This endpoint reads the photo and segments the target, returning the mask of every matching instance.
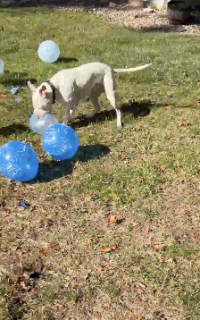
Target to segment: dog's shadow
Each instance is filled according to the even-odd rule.
[[[120,109],[121,109],[122,113],[127,114],[132,114],[134,118],[143,117],[150,115],[151,109],[156,106],[149,100],[150,101],[145,101],[137,102],[133,100],[127,103],[123,104]],[[85,127],[92,123],[99,122],[110,121],[116,118],[116,111],[113,109],[109,110],[104,110],[96,114],[93,118],[89,119],[85,118],[85,116],[79,117],[73,120],[72,126],[74,129],[82,127]]]
[[[81,146],[80,146],[78,151],[76,155],[72,160],[60,161],[51,160],[40,163],[39,167],[39,171],[37,176],[34,180],[30,182],[28,182],[32,184],[44,182],[49,182],[56,179],[66,176],[70,175],[73,173],[73,169],[74,165],[77,161],[83,162],[87,162],[96,159],[100,158],[110,153],[110,149],[105,145],[99,144],[93,144],[95,145]]]
[[[54,62],[58,64],[59,63],[65,63],[76,62],[79,60],[77,58],[73,57],[64,57],[60,56],[56,62]]]

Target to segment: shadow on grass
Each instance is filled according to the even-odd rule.
[[[105,1],[95,0],[75,0],[77,1],[69,0],[28,0],[21,2],[21,5],[19,5],[19,0],[9,0],[11,1],[6,1],[5,4],[0,2],[0,7],[2,8],[6,8],[7,12],[7,14],[11,15],[15,15],[18,14],[22,16],[23,12],[20,8],[24,8],[39,7],[40,9],[43,8],[53,9],[55,7],[65,7],[63,8],[72,7],[79,7],[89,9],[95,7],[108,7],[109,5],[109,0]],[[114,4],[119,4],[123,2],[120,0],[113,0]],[[29,10],[26,9],[25,14],[29,14]]]
[[[27,86],[27,81],[29,81],[33,83],[33,84],[37,82],[38,81],[34,78],[25,78],[23,79],[7,79],[5,82],[1,83],[5,86]]]
[[[157,106],[150,101],[143,101],[139,102],[131,101],[122,105],[121,108],[122,113],[127,113],[132,114],[134,118],[143,117],[148,116],[150,113],[152,108]],[[82,127],[85,127],[92,123],[97,122],[111,121],[112,120],[116,118],[116,111],[113,109],[109,110],[106,110],[102,111],[97,114],[91,119],[87,119],[83,116],[78,118],[74,120],[72,126],[74,129]]]
[[[29,183],[34,184],[40,182],[49,182],[56,179],[66,176],[71,175],[73,172],[73,167],[75,162],[79,161],[84,163],[85,162],[91,161],[91,160],[100,158],[106,155],[110,152],[110,150],[107,146],[100,144],[94,144],[96,145],[80,146],[76,156],[70,161],[71,160],[63,161],[58,161],[52,160],[41,163],[40,162],[39,172],[36,179]]]
[[[154,25],[156,26],[144,27],[142,27],[140,31],[140,32],[145,33],[157,32],[162,33],[178,33],[176,32],[180,33],[185,31],[185,30],[184,26],[176,25],[162,25],[158,26]]]
[[[25,86],[27,85],[27,81],[31,81],[32,83],[36,83],[37,81],[36,79],[32,78],[26,78],[27,74],[28,73],[18,72],[5,72],[0,78],[0,84],[3,84],[5,86],[14,86],[12,85],[21,86]]]
[[[57,61],[54,63],[69,63],[74,61],[78,61],[78,59],[73,57],[59,57]]]
[[[17,0],[16,2],[15,0],[13,1],[11,0],[9,4],[7,6],[2,4],[2,1],[0,1],[0,13],[2,14],[4,14],[8,17],[22,16],[27,15],[31,15],[35,13],[37,13],[36,12],[35,8],[34,10],[28,6],[26,10],[24,7],[19,6],[19,1]]]
[[[0,128],[0,135],[2,135],[6,137],[6,136],[10,136],[10,135],[15,133],[16,134],[20,134],[26,131],[30,132],[30,129],[26,126],[22,124],[13,123],[13,124],[6,126]]]

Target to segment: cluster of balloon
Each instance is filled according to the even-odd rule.
[[[39,163],[38,162],[37,156],[33,149],[28,145],[22,142],[18,141],[10,141],[2,146],[0,149],[0,172],[6,177],[11,180],[22,182],[26,182],[35,178],[38,172]]]
[[[51,40],[47,40],[43,42],[39,45],[38,51],[38,55],[41,60],[46,63],[52,63],[58,60],[58,59],[60,55],[60,50],[57,44]]]
[[[45,151],[53,158],[60,161],[66,160],[71,158],[78,152],[79,142],[76,133],[71,127],[57,123],[57,120],[47,112],[41,119],[37,119],[34,113],[33,113],[30,119],[30,127],[32,131],[42,135],[42,144]],[[38,172],[39,164],[36,153],[34,151],[29,145],[19,141],[10,141],[2,146],[0,149],[0,172],[6,177],[11,180],[22,182],[26,182],[35,178]],[[56,62],[59,57],[60,53],[58,45],[50,40],[48,40],[41,43],[38,49],[38,56],[43,62],[50,63]],[[0,57],[0,75],[4,70],[4,63]]]
[[[34,151],[30,146],[22,142],[18,141],[10,141],[2,146],[0,149],[0,172],[6,177],[11,180],[22,182],[26,182],[34,179],[38,172],[39,164],[36,153]],[[47,153],[49,155],[56,160],[61,161],[73,158],[77,152],[79,145],[79,141],[76,132],[70,127],[62,124],[56,123],[48,128],[44,134],[42,138],[42,142],[43,148]]]
[[[37,133],[41,135],[43,135],[49,127],[57,123],[58,122],[51,114],[47,113],[42,117],[38,119],[35,114],[36,113],[33,113],[30,118],[30,127],[32,131]]]
[[[43,149],[53,158],[60,161],[66,160],[71,158],[74,157],[78,150],[79,145],[79,141],[76,132],[70,127],[63,124],[58,123],[48,128],[44,135],[43,134],[42,141]]]

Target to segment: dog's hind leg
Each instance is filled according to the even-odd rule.
[[[90,98],[92,104],[93,104],[94,109],[95,110],[85,116],[88,120],[89,119],[93,117],[95,117],[93,116],[99,112],[101,108],[99,104],[98,97],[99,96],[91,95]]]
[[[111,104],[116,111],[117,119],[117,127],[121,127],[122,125],[121,112],[117,104],[116,91],[116,86],[114,78],[114,74],[113,70],[109,68],[106,72],[105,76],[104,77],[104,86],[106,95]]]

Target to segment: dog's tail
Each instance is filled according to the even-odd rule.
[[[150,66],[151,64],[151,63],[149,64],[145,64],[145,65],[133,68],[125,69],[114,69],[114,72],[118,73],[122,73],[127,72],[125,73],[129,72],[133,72],[141,70],[146,68]]]

